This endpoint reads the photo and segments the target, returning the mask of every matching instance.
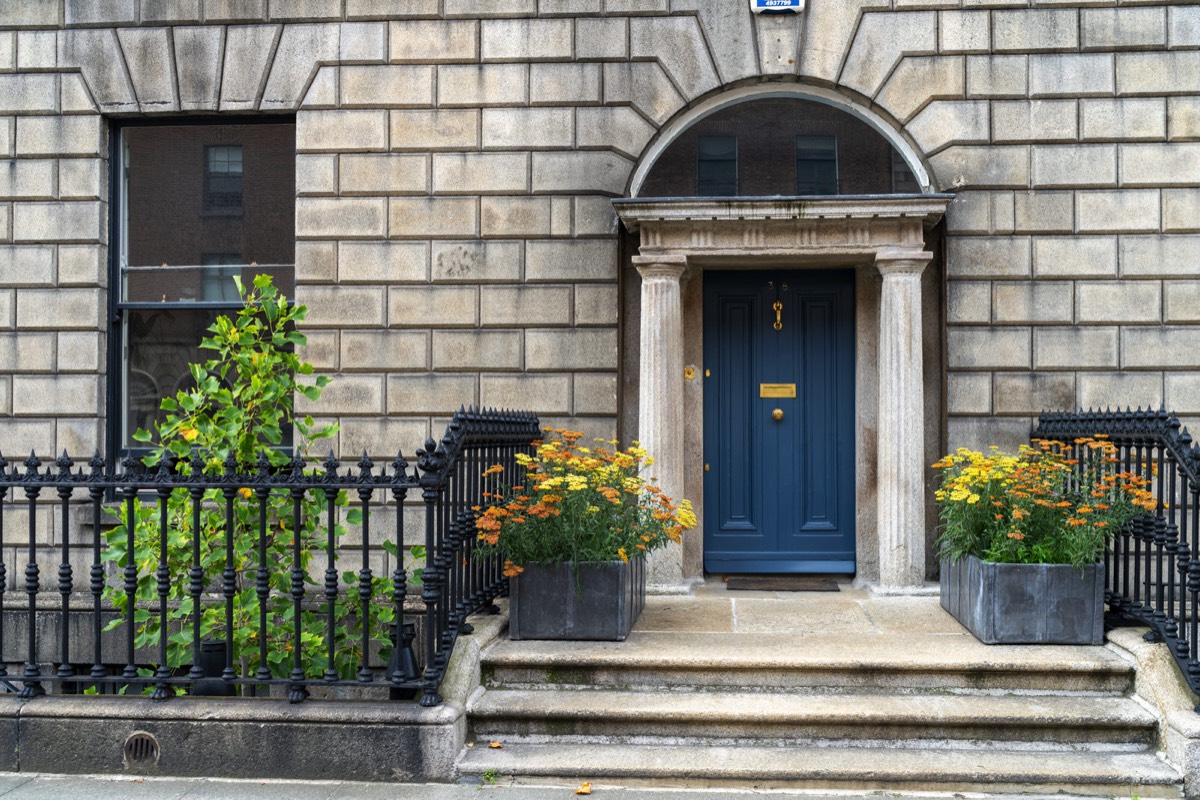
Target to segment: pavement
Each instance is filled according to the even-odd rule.
[[[0,773],[0,800],[577,800],[576,787],[535,787],[531,786],[363,783],[326,781],[230,780],[215,778],[183,778]],[[887,798],[905,798],[923,800],[974,798],[990,800],[1017,800],[1009,796],[968,794],[899,794],[892,792],[846,793],[834,794],[767,790],[622,788],[593,786],[590,796],[599,800],[772,800],[883,800]],[[1021,800],[1039,800],[1032,795],[1020,795]],[[1054,800],[1071,800],[1066,795],[1054,795]]]

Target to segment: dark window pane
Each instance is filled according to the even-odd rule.
[[[240,304],[235,277],[248,286],[257,274],[269,274],[285,296],[294,296],[294,244],[295,140],[293,123],[263,124],[129,126],[120,130],[123,183],[115,210],[119,224],[117,241],[121,316],[114,329],[120,356],[117,428],[111,435],[117,446],[135,450],[132,435],[138,428],[149,429],[161,419],[160,400],[193,385],[187,364],[207,360],[214,354],[198,346],[218,314],[233,316]],[[201,301],[218,307],[196,308]],[[291,443],[291,430],[285,432],[285,442]]]
[[[867,123],[839,109],[823,103],[793,98],[768,98],[730,105],[697,121],[664,149],[650,168],[638,194],[643,197],[679,197],[696,195],[699,154],[718,155],[718,144],[736,142],[737,164],[737,194],[744,196],[792,195],[797,192],[796,168],[798,144],[803,160],[836,160],[837,193],[842,195],[881,194],[902,190],[902,184],[893,189],[892,144]],[[796,136],[816,137],[815,141],[796,141]],[[819,186],[810,186],[808,191],[826,190]]]
[[[921,193],[921,188],[911,170],[899,153],[892,150],[892,192],[917,194]]]
[[[240,299],[234,277],[241,277],[241,256],[235,253],[207,253],[202,255],[203,270],[201,300],[208,302],[221,302],[238,303]]]
[[[737,166],[737,140],[735,136],[721,135],[697,137],[697,196],[733,196],[737,194],[738,173]]]
[[[736,136],[701,136],[698,140],[698,152],[700,160],[735,160],[737,155]]]
[[[211,351],[200,350],[199,344],[207,329],[222,312],[180,307],[167,310],[131,310],[126,313],[128,336],[128,351],[126,374],[126,421],[124,447],[135,446],[131,435],[139,428],[150,430],[156,420],[161,422],[164,414],[159,409],[160,399],[193,384],[187,366],[188,362],[202,362],[212,356]]]
[[[238,145],[211,145],[205,147],[206,157],[205,195],[204,201],[206,210],[227,209],[240,209],[243,205],[243,178],[242,147]]]
[[[236,312],[192,308],[182,306],[170,309],[132,310],[126,311],[128,322],[128,355],[125,372],[125,433],[121,446],[125,448],[143,447],[131,438],[138,428],[152,431],[154,424],[164,422],[165,413],[160,410],[161,399],[196,387],[187,364],[204,362],[214,357],[213,351],[201,349],[199,343],[218,316],[232,316]],[[283,430],[285,444],[291,443],[291,425]]]
[[[796,135],[796,194],[801,195],[838,195],[837,149],[836,136],[813,135]]]
[[[200,265],[202,253],[240,253],[245,263],[256,262],[262,265],[291,265],[294,261],[295,134],[293,124],[261,124],[129,126],[122,130],[125,166],[125,263],[134,267],[194,267]]]

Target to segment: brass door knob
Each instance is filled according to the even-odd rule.
[[[776,407],[771,414],[773,420],[777,422],[782,420],[784,415],[782,409]]]

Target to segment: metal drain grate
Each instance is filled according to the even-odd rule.
[[[147,768],[156,765],[160,756],[160,749],[157,739],[153,734],[142,731],[136,731],[128,736],[124,744],[123,751],[125,764],[129,768]]]

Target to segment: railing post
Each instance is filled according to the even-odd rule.
[[[102,598],[105,581],[104,569],[102,561],[102,528],[101,505],[106,489],[99,483],[104,479],[106,463],[97,450],[89,464],[91,471],[89,478],[89,496],[92,502],[93,514],[93,559],[90,575],[90,588],[93,598],[93,664],[90,671],[90,677],[98,680],[107,676],[108,671],[103,663],[102,640],[103,625],[102,610]],[[0,588],[5,584],[2,578],[3,568],[0,564]],[[0,548],[2,548],[2,537],[0,537]],[[0,490],[0,500],[4,493]],[[0,614],[4,613],[0,604]]]
[[[303,509],[303,501],[306,493],[303,485],[291,487],[293,506],[292,531],[292,548],[291,595],[293,603],[293,667],[289,676],[292,682],[288,689],[288,703],[300,703],[310,695],[303,683],[305,676],[302,659],[303,653],[302,625],[303,601],[306,593],[305,586],[306,573],[302,565],[301,539],[304,528]],[[303,484],[303,460],[297,455],[291,462],[291,475],[294,482]]]
[[[57,491],[60,500],[62,535],[62,561],[59,566],[58,579],[58,588],[61,596],[62,610],[60,625],[60,661],[56,674],[59,679],[69,679],[75,675],[70,659],[70,626],[69,622],[70,608],[70,596],[73,586],[73,574],[70,562],[70,541],[69,531],[70,525],[70,500],[74,489],[70,484],[72,463],[65,450],[55,464],[60,468],[58,478],[60,482]]]
[[[405,673],[406,660],[402,656],[408,654],[411,643],[405,641],[405,603],[407,595],[407,573],[405,568],[404,515],[404,506],[408,489],[408,463],[402,454],[399,450],[393,463],[392,492],[395,504],[396,523],[395,528],[396,563],[393,573],[393,601],[395,622],[393,628],[393,645],[395,656],[390,663],[394,663],[397,668],[386,677],[393,685],[402,683],[417,677]]]
[[[373,588],[373,575],[370,566],[370,501],[373,491],[367,484],[371,479],[373,465],[365,450],[359,464],[359,481],[365,484],[357,490],[361,502],[362,525],[362,543],[361,547],[362,565],[359,575],[359,594],[361,613],[362,650],[361,665],[357,675],[359,682],[368,683],[373,681],[374,676],[369,666],[370,626],[370,605]]]
[[[170,483],[171,473],[168,453],[164,453],[159,463],[155,479],[158,483],[159,535],[159,561],[156,576],[156,586],[159,599],[159,664],[155,672],[156,685],[151,696],[151,700],[164,700],[174,696],[174,691],[166,682],[171,676],[171,669],[168,663],[168,648],[170,632],[168,615],[169,611],[168,605],[171,579],[168,561],[168,547],[169,511],[168,504],[172,491]]]
[[[39,469],[41,462],[32,451],[30,457],[24,462],[27,469],[24,478],[30,482],[24,489],[28,500],[28,550],[29,560],[25,572],[25,587],[28,594],[28,657],[23,669],[23,687],[19,694],[21,698],[31,698],[46,693],[38,679],[41,675],[37,657],[37,595],[39,591],[39,568],[37,562],[37,533],[36,529],[37,499],[40,492],[39,479],[41,477]]]
[[[126,663],[120,675],[127,684],[139,678],[135,659],[136,595],[138,584],[138,578],[136,562],[137,488],[133,485],[135,464],[133,458],[128,456],[122,461],[123,479],[129,482],[122,488],[121,493],[125,502],[126,518],[126,565],[123,572],[123,587],[126,597]]]
[[[418,451],[418,468],[421,472],[420,481],[426,513],[425,525],[426,565],[423,575],[422,599],[425,605],[425,628],[423,632],[425,643],[425,666],[422,683],[423,695],[420,702],[422,706],[429,707],[439,704],[442,700],[437,691],[440,677],[437,661],[437,647],[440,637],[438,626],[438,607],[442,578],[439,567],[440,559],[435,556],[440,551],[440,543],[437,539],[438,511],[437,506],[445,461],[431,437],[426,442],[423,450]]]

